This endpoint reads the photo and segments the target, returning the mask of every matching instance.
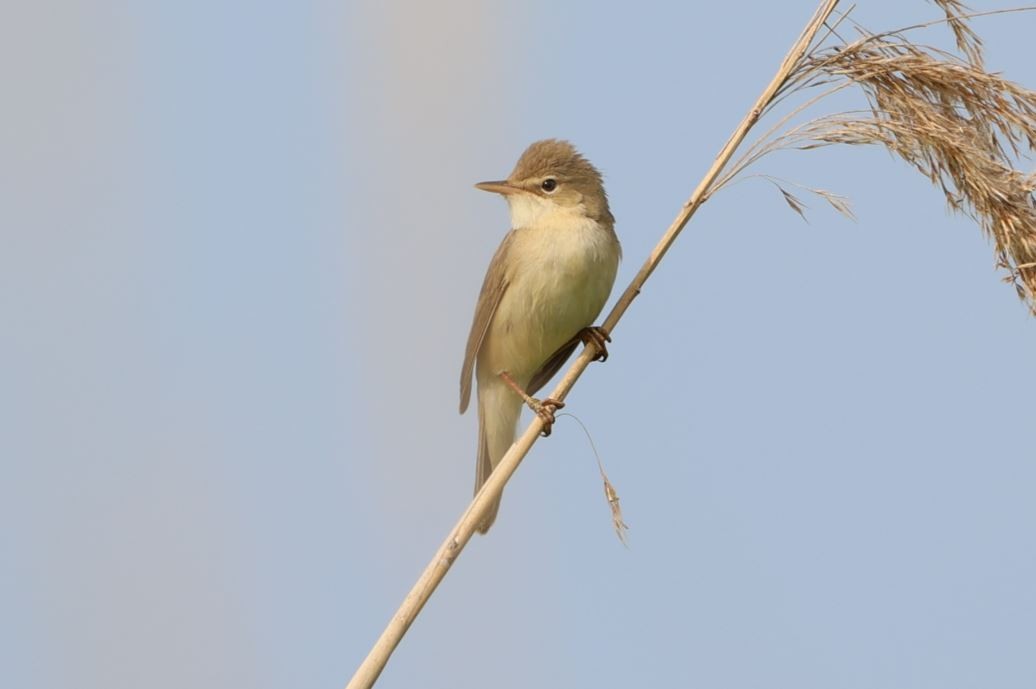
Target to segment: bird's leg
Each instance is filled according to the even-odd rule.
[[[505,370],[498,374],[504,382],[522,398],[530,409],[538,415],[543,422],[542,434],[545,438],[550,435],[555,418],[554,412],[564,407],[564,402],[550,398],[540,400],[530,396]]]
[[[586,345],[593,342],[597,348],[598,353],[594,360],[602,362],[606,361],[608,357],[608,352],[605,343],[612,341],[608,332],[604,327],[598,326],[589,326],[581,330],[577,333],[577,337]]]

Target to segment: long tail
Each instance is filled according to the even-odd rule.
[[[475,489],[476,494],[514,441],[522,403],[520,398],[501,381],[490,380],[479,382],[479,434]],[[499,499],[494,502],[486,516],[477,528],[480,533],[486,534],[494,522],[500,505]]]

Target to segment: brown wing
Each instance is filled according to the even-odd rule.
[[[506,256],[512,243],[513,231],[507,234],[494,255],[487,270],[476,307],[471,329],[468,337],[460,380],[460,413],[464,413],[467,409],[471,394],[473,370],[477,355],[496,310],[507,287],[504,268]]]
[[[564,344],[541,365],[531,378],[526,391],[530,395],[534,395],[551,379],[570,357],[577,346],[581,341],[577,335]]]

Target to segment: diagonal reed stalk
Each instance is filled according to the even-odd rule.
[[[1012,167],[1013,158],[1036,147],[1036,94],[983,70],[981,41],[966,22],[969,17],[958,0],[932,0],[944,13],[964,59],[905,40],[902,33],[928,24],[883,34],[863,33],[862,39],[832,47],[824,46],[847,20],[848,11],[817,38],[840,0],[823,0],[765,89],[724,146],[705,175],[602,324],[611,333],[694,213],[711,195],[729,184],[752,164],[773,151],[788,148],[810,149],[839,143],[884,145],[941,187],[951,208],[973,216],[994,242],[1000,267],[1004,268],[1021,296],[1036,313],[1036,175],[1020,173]],[[346,689],[366,689],[374,685],[389,657],[472,536],[481,520],[540,435],[543,421],[537,415],[502,459],[455,525],[348,684]],[[870,109],[825,116],[791,127],[790,121],[822,99],[851,85],[860,86],[869,101]],[[827,90],[791,111],[730,165],[731,159],[757,121],[786,98],[823,86]],[[592,344],[584,348],[549,396],[562,401],[598,352]],[[852,215],[844,198],[830,192],[812,189],[843,214]],[[802,205],[771,176],[758,175],[778,185],[791,207],[802,213]]]
[[[503,488],[538,438],[542,429],[542,420],[535,415],[530,424],[501,460],[436,553],[348,684],[346,689],[366,689],[373,686],[395,648],[471,537],[492,503],[501,496]],[[718,177],[761,114],[787,79],[800,65],[816,36],[839,0],[824,0],[781,64],[776,74],[731,136],[696,189],[681,208],[676,218],[610,312],[602,326],[612,333],[619,321],[684,227],[698,208],[709,196]],[[549,396],[562,401],[598,352],[592,344],[584,348]]]

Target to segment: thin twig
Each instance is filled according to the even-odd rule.
[[[630,529],[624,521],[620,505],[620,500],[617,491],[607,475],[604,465],[592,436],[587,427],[577,415],[565,412],[557,417],[566,416],[572,418],[582,429],[593,453],[602,482],[605,495],[611,512],[613,527],[618,538],[625,547],[629,548],[626,532]]]
[[[543,423],[539,416],[534,416],[530,424],[501,460],[436,553],[348,684],[346,689],[369,689],[377,679],[395,648],[471,537],[492,503],[501,496],[503,488],[539,436]],[[839,0],[824,0],[819,7],[784,59],[775,75],[726,143],[708,171],[605,320],[603,327],[611,333],[691,217],[712,192],[714,183],[761,114],[788,77],[796,69]],[[596,346],[591,343],[584,348],[557,385],[550,397],[562,401],[589,364],[598,354]]]

